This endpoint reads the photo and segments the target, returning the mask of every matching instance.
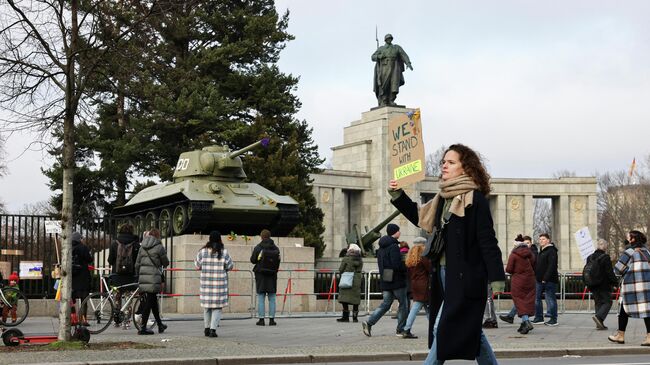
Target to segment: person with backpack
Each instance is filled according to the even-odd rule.
[[[89,295],[91,283],[91,274],[88,266],[93,264],[93,259],[90,250],[86,245],[82,243],[82,235],[78,232],[74,232],[71,237],[72,245],[72,294],[71,296],[73,305],[72,309],[73,313],[77,313],[77,310],[79,309],[79,319],[82,324],[87,323],[86,318],[86,308],[82,308],[76,308],[77,300],[80,304],[85,297]]]
[[[647,238],[643,233],[637,230],[633,230],[628,233],[628,240],[631,246],[622,253],[614,267],[615,272],[622,276],[622,283],[620,288],[621,304],[619,307],[618,322],[618,332],[614,335],[608,336],[608,340],[620,344],[625,344],[625,333],[629,317],[638,318],[642,318],[644,322],[646,330],[646,339],[640,346],[650,346],[650,284],[650,251],[647,246]]]
[[[110,285],[119,286],[135,283],[137,283],[135,268],[135,264],[140,246],[138,238],[134,233],[134,227],[130,224],[126,223],[119,226],[117,238],[110,244],[108,262],[111,268]],[[121,308],[122,291],[118,291],[116,295],[116,305]],[[124,329],[127,329],[127,321],[123,321]],[[117,328],[119,323],[115,323]]]
[[[258,306],[258,320],[256,325],[261,326],[265,326],[265,298],[268,298],[269,308],[269,326],[275,326],[276,297],[277,287],[277,275],[281,261],[280,256],[280,250],[271,238],[271,232],[265,228],[260,234],[262,240],[253,250],[250,261],[254,265],[253,269],[255,276],[256,287]]]
[[[608,242],[600,238],[597,242],[597,248],[594,253],[588,256],[583,272],[583,278],[587,286],[592,293],[595,304],[595,315],[591,317],[595,323],[598,330],[604,330],[608,329],[604,322],[612,306],[612,289],[619,283],[614,273],[611,258],[607,253]]]
[[[142,307],[141,320],[142,326],[138,333],[140,335],[152,335],[153,331],[149,330],[147,326],[149,315],[153,313],[158,329],[158,333],[162,333],[167,329],[167,325],[163,324],[159,312],[157,296],[162,290],[164,281],[164,268],[170,264],[166,251],[160,240],[160,232],[156,229],[152,229],[144,234],[143,240],[138,252],[135,264],[135,271],[138,276],[138,281],[140,292],[145,293],[145,300]]]

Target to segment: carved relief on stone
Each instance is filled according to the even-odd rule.
[[[585,210],[585,205],[583,199],[575,199],[572,203],[572,208],[574,212],[579,213]]]
[[[322,194],[321,199],[322,203],[329,203],[330,199],[331,199],[331,195],[329,190],[324,190]]]
[[[512,210],[516,211],[520,209],[521,207],[521,200],[518,198],[512,198],[510,202],[510,206]]]

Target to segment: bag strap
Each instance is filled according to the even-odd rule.
[[[143,247],[143,249],[147,255],[154,266],[155,266],[160,272],[162,276],[163,272],[162,267],[157,266],[153,259],[152,258],[148,250],[149,249],[147,249]],[[155,247],[155,245],[151,247],[151,248]]]

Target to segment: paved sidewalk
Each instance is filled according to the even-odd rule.
[[[106,332],[91,337],[91,342],[133,341],[163,346],[159,349],[108,351],[79,351],[4,353],[0,352],[0,364],[73,362],[98,364],[110,361],[115,364],[131,361],[142,362],[148,360],[167,363],[220,364],[273,363],[369,360],[422,360],[427,354],[426,320],[423,315],[418,317],[412,331],[421,338],[407,340],[395,336],[396,321],[385,315],[372,329],[372,337],[363,336],[360,323],[337,323],[335,317],[277,318],[278,326],[255,326],[256,319],[224,319],[218,331],[219,338],[208,338],[203,336],[203,324],[196,315],[192,321],[186,321],[182,316],[174,315],[167,320],[169,328],[163,335],[138,336],[134,328],[126,331],[110,327]],[[500,322],[498,329],[490,329],[485,332],[498,357],[585,355],[637,353],[650,353],[650,348],[638,346],[646,337],[642,320],[630,319],[625,345],[614,345],[605,338],[616,329],[616,315],[610,315],[605,323],[611,328],[607,331],[597,331],[590,314],[561,314],[557,328],[539,325],[528,335],[517,334],[518,323],[512,324]],[[51,318],[37,317],[28,319],[19,328],[26,334],[54,333],[58,320]]]

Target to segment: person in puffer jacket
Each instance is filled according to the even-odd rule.
[[[153,331],[147,328],[148,318],[152,311],[158,327],[158,333],[162,333],[167,329],[167,325],[163,324],[160,316],[157,298],[157,294],[162,291],[164,278],[163,273],[163,269],[170,264],[165,249],[160,240],[160,233],[157,228],[145,233],[140,247],[135,265],[135,270],[138,275],[139,290],[147,296],[143,306],[141,320],[142,326],[138,333],[140,335],[152,335]]]

